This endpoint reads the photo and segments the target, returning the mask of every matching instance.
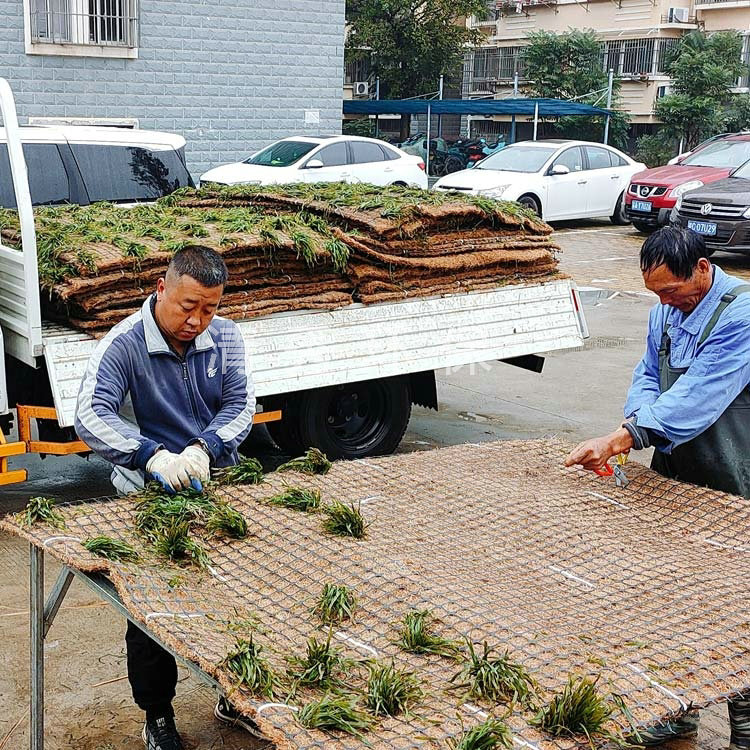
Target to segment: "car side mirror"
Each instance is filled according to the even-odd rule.
[[[550,169],[549,174],[552,175],[565,175],[570,173],[570,169],[566,166],[562,165],[555,165]]]
[[[305,167],[308,168],[315,169],[325,167],[322,161],[318,159],[311,159],[306,163]]]

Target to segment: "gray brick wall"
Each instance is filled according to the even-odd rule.
[[[345,0],[140,0],[140,57],[134,60],[25,55],[23,0],[0,0],[0,76],[6,77],[14,90],[21,122],[29,116],[138,117],[142,127],[180,133],[187,139],[188,166],[194,176],[215,165],[245,158],[247,154],[280,137],[293,134],[341,133],[341,121]],[[305,109],[320,110],[320,125],[304,124]]]

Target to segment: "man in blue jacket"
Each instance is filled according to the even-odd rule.
[[[750,285],[710,264],[702,237],[689,230],[665,227],[652,234],[641,247],[640,262],[646,287],[658,295],[660,303],[651,310],[645,354],[635,370],[624,410],[626,421],[613,433],[581,443],[566,457],[566,466],[579,465],[591,470],[600,469],[613,455],[654,446],[652,467],[664,476],[750,498],[750,371]],[[728,702],[732,750],[750,749],[750,700]],[[678,735],[693,734],[697,728],[697,711],[678,720],[645,732],[641,744],[655,744]]]
[[[175,254],[164,277],[159,279],[155,293],[144,302],[142,309],[115,326],[99,343],[91,357],[79,391],[75,423],[77,433],[94,452],[113,464],[112,483],[121,494],[141,489],[147,479],[155,478],[171,493],[192,486],[198,489],[210,478],[210,468],[231,466],[238,461],[237,449],[251,429],[256,404],[242,335],[234,322],[215,316],[229,274],[224,261],[213,249],[193,245]],[[142,736],[147,750],[182,750],[171,704],[175,694],[177,670],[174,658],[129,621],[126,634],[128,674],[135,702],[147,713]],[[229,706],[221,701],[216,711],[219,718],[236,719]]]

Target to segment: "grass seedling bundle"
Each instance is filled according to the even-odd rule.
[[[307,728],[328,731],[340,731],[361,738],[364,733],[371,729],[374,720],[360,707],[357,697],[338,695],[327,695],[320,699],[312,701],[301,708],[297,715],[298,723]]]
[[[55,528],[61,529],[65,528],[65,523],[63,515],[58,511],[54,509],[55,501],[44,497],[34,497],[29,500],[25,509],[15,516],[20,526],[30,528],[34,523],[41,522],[46,523]]]
[[[584,676],[571,675],[561,693],[556,693],[547,704],[541,707],[531,721],[533,725],[555,736],[585,735],[591,744],[593,737],[598,735],[613,739],[618,739],[603,729],[614,709],[599,692],[596,686],[596,681]]]
[[[246,538],[248,530],[247,522],[244,516],[225,502],[217,502],[206,523],[206,530],[213,535],[226,536],[238,539]]]
[[[294,689],[299,686],[310,687],[315,687],[327,689],[335,685],[340,687],[341,683],[340,677],[350,670],[354,664],[353,660],[344,657],[342,651],[331,644],[331,630],[325,641],[319,641],[313,636],[307,640],[306,654],[304,658],[293,657],[291,661],[295,669],[290,675],[293,681]]]
[[[461,647],[458,642],[449,640],[436,635],[430,631],[430,623],[433,618],[429,610],[412,610],[405,615],[401,629],[398,644],[405,651],[418,654],[430,654],[447,657],[456,658],[460,653]]]
[[[262,466],[256,458],[248,457],[241,457],[239,462],[235,465],[215,471],[216,479],[223,484],[260,484],[263,480],[264,475]]]
[[[319,491],[293,487],[287,487],[281,492],[269,498],[268,503],[272,505],[304,512],[312,512],[318,510],[321,505],[321,496]]]
[[[139,558],[139,553],[129,544],[112,538],[107,536],[99,536],[83,541],[83,547],[94,554],[116,562],[136,562]]]
[[[255,643],[251,634],[250,639],[236,638],[233,650],[228,653],[222,664],[228,668],[236,677],[238,681],[238,686],[244,687],[254,695],[273,699],[280,685],[280,681],[263,655],[263,647],[259,644]]]
[[[505,748],[509,750],[513,745],[512,733],[506,724],[500,719],[491,718],[469,730],[465,731],[457,738],[448,739],[448,745],[451,750],[495,750],[499,748]]]
[[[324,453],[314,447],[310,447],[303,456],[292,459],[278,467],[277,471],[296,471],[310,475],[325,474],[330,470],[332,464]]]
[[[495,654],[485,640],[482,653],[477,653],[473,643],[467,640],[468,657],[460,671],[453,677],[452,681],[460,680],[459,687],[465,688],[468,695],[474,698],[482,698],[495,702],[513,702],[527,708],[531,704],[537,692],[536,684],[524,667],[511,659],[507,651],[503,654]]]
[[[359,505],[355,506],[353,503],[348,505],[339,501],[335,501],[323,508],[324,515],[323,528],[327,533],[339,536],[347,536],[359,539],[365,538],[367,525],[360,511]]]
[[[163,526],[151,537],[155,548],[158,553],[177,563],[193,563],[200,568],[206,568],[210,562],[206,552],[203,547],[189,536],[190,527],[188,522],[172,519],[167,525]]]
[[[408,714],[410,706],[421,698],[423,692],[417,679],[412,673],[397,669],[394,664],[376,664],[370,665],[366,695],[366,706],[371,713],[377,716],[395,716],[399,714]]]
[[[353,619],[357,604],[354,592],[345,585],[339,585],[327,583],[324,586],[315,608],[315,612],[323,623],[334,623]]]

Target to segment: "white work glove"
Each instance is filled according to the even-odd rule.
[[[180,455],[163,449],[156,452],[147,462],[146,471],[162,484],[167,491],[175,492],[190,486],[191,479],[187,461]]]
[[[206,451],[197,443],[192,443],[183,450],[179,457],[186,464],[190,477],[196,479],[202,484],[207,483],[210,479],[210,458]]]

